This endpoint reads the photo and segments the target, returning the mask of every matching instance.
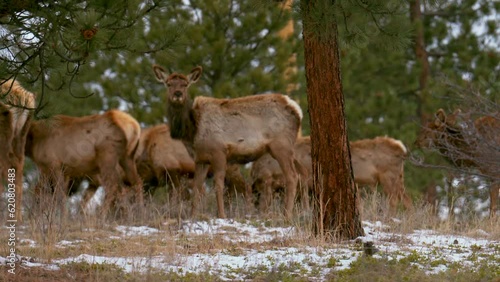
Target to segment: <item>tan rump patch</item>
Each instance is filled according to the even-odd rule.
[[[125,135],[128,142],[127,147],[127,154],[131,154],[139,142],[141,129],[139,123],[132,116],[127,113],[117,110],[110,110],[109,112],[113,120],[122,130]]]
[[[290,96],[283,95],[285,98],[288,104],[293,108],[300,118],[302,120],[303,117],[303,113],[301,108],[298,103],[289,97]]]
[[[392,138],[386,136],[384,137],[376,137],[378,138],[382,138],[386,140],[390,143],[398,147],[406,154],[407,152],[407,150],[405,146],[402,141]]]

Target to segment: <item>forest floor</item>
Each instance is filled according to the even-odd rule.
[[[439,219],[429,213],[429,209],[420,207],[411,212],[401,212],[393,216],[379,207],[386,206],[381,199],[375,197],[364,203],[362,208],[364,235],[354,240],[340,241],[314,237],[312,233],[310,213],[306,212],[297,215],[295,222],[287,222],[272,212],[266,216],[236,216],[231,219],[213,219],[208,216],[192,220],[173,219],[157,209],[156,214],[139,223],[135,220],[100,221],[94,216],[81,218],[71,215],[64,220],[45,216],[32,216],[23,224],[17,225],[14,234],[7,224],[0,229],[0,281],[244,281],[468,281],[500,281],[500,225],[498,219],[479,219],[466,222],[457,222]],[[16,241],[14,257],[9,246],[9,240],[14,235]]]

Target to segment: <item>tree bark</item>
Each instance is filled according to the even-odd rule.
[[[430,73],[430,66],[428,58],[428,54],[425,48],[424,32],[420,0],[414,0],[410,2],[410,18],[415,28],[414,41],[414,49],[415,55],[417,62],[420,67],[419,84],[419,92],[417,96],[419,99],[417,106],[417,115],[420,119],[421,124],[427,122],[426,110],[428,97],[427,86]]]
[[[344,109],[344,99],[342,89],[337,33],[337,26],[334,16],[321,27],[317,27],[318,20],[312,18],[312,12],[315,8],[314,16],[318,16],[318,4],[323,6],[332,4],[320,0],[314,1],[302,0],[303,34],[308,104],[311,124],[311,140],[312,150],[314,195],[317,200],[314,206],[314,233],[327,239],[353,239],[364,234],[361,224],[358,207],[357,188],[354,183]],[[328,17],[327,13],[322,15]]]
[[[286,89],[286,94],[289,95],[294,91],[298,89],[298,83],[291,81],[293,76],[297,73],[297,57],[295,52],[289,58],[288,63],[289,65],[285,71],[284,74],[285,81],[289,82]],[[279,31],[279,36],[285,41],[289,39],[294,33],[294,24],[293,19],[290,19],[285,27]],[[286,0],[282,2],[282,9],[288,12],[292,9],[292,4],[293,0]]]

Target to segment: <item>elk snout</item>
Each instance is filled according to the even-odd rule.
[[[175,98],[181,98],[183,94],[181,91],[175,91],[173,94]]]

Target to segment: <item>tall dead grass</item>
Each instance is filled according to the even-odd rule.
[[[122,213],[117,213],[106,217],[100,211],[85,213],[74,212],[69,202],[63,205],[57,203],[58,199],[49,193],[39,195],[29,194],[25,208],[26,222],[18,237],[36,241],[36,246],[25,243],[19,245],[19,254],[49,261],[53,259],[74,256],[84,253],[92,255],[135,256],[151,257],[161,255],[168,261],[174,259],[177,255],[197,253],[208,253],[223,250],[234,253],[246,248],[266,248],[292,246],[303,246],[320,247],[330,243],[313,235],[313,212],[314,204],[306,205],[297,201],[294,211],[295,215],[291,221],[284,218],[282,201],[279,197],[275,198],[265,214],[255,210],[250,214],[246,208],[243,194],[227,200],[229,214],[234,220],[267,227],[294,227],[296,233],[291,237],[260,244],[244,242],[228,242],[217,235],[183,235],[178,233],[189,214],[191,205],[190,200],[172,199],[167,187],[163,187],[145,198],[144,212],[138,212],[138,208],[133,206]],[[413,210],[400,210],[396,213],[392,213],[387,199],[378,193],[365,193],[360,202],[360,213],[362,220],[373,222],[379,221],[390,227],[391,232],[405,234],[418,229],[430,229],[446,234],[454,234],[475,237],[488,237],[496,240],[500,239],[500,225],[498,219],[477,218],[469,221],[443,220],[433,213],[433,208],[418,200]],[[128,237],[122,241],[123,235],[115,230],[118,225],[131,226],[147,226],[155,228],[160,232],[143,237]],[[195,220],[208,220],[213,218],[217,211],[214,191],[208,190],[203,200],[203,207]],[[2,230],[0,251],[7,253],[7,238],[6,231]],[[81,240],[77,245],[63,248],[58,245],[64,240],[69,241]],[[67,211],[61,211],[62,205]]]
[[[425,229],[430,229],[445,234],[453,234],[474,237],[482,237],[487,236],[496,240],[500,239],[500,221],[498,217],[494,218],[482,217],[475,213],[459,218],[444,218],[436,213],[436,209],[427,202],[422,199],[414,200],[414,209],[410,210],[399,209],[395,214],[390,212],[388,200],[377,192],[367,192],[362,198],[360,208],[361,216],[363,220],[374,222],[379,221],[390,226],[394,232],[399,232],[403,234],[411,232],[414,230]]]

